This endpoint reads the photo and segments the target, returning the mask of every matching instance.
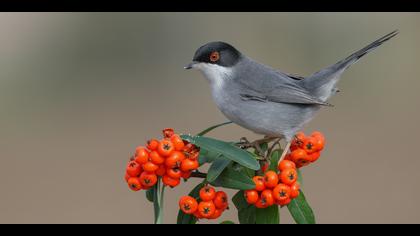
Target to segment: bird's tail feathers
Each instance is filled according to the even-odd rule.
[[[339,69],[346,68],[353,64],[357,61],[362,57],[387,41],[398,34],[398,30],[396,30],[384,36],[365,47],[352,54],[343,60],[337,63],[336,63],[338,71]]]
[[[302,80],[303,85],[308,89],[313,92],[314,96],[318,97],[323,100],[326,100],[336,92],[333,93],[335,86],[344,70],[357,61],[362,57],[384,43],[385,42],[398,34],[398,30],[396,30],[382,37],[363,48],[352,54],[346,58],[326,68],[325,68]]]

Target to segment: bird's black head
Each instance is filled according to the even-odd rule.
[[[231,67],[235,65],[239,61],[241,54],[239,51],[229,44],[224,42],[211,42],[204,45],[197,49],[193,58],[193,63],[184,68],[188,69],[192,68],[193,64],[200,63],[205,63],[216,64],[225,67]]]

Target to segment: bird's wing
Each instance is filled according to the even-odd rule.
[[[273,77],[272,75],[267,77],[249,81],[245,80],[239,80],[238,82],[242,85],[242,89],[240,95],[243,100],[253,100],[263,102],[289,103],[294,104],[311,104],[316,105],[333,106],[313,96],[304,88],[295,83],[296,79],[290,77],[285,74],[288,78],[283,78],[283,74],[280,73]]]

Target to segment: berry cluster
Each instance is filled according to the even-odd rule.
[[[297,168],[300,168],[316,161],[320,156],[320,154],[324,147],[325,143],[325,138],[323,134],[319,131],[315,131],[309,136],[307,136],[302,132],[297,133],[291,144],[290,153],[286,155],[285,160],[290,160],[295,163]]]
[[[298,176],[295,163],[289,160],[282,160],[278,165],[279,174],[275,171],[270,170],[265,172],[264,176],[254,176],[253,180],[255,184],[255,189],[251,190],[246,190],[244,193],[246,201],[250,204],[254,205],[258,208],[265,208],[271,206],[275,204],[282,206],[286,205],[290,203],[291,199],[298,197],[299,193],[300,186],[298,182],[297,183]]]
[[[196,199],[190,196],[184,196],[180,198],[179,205],[180,209],[186,214],[192,214],[198,219],[216,219],[220,217],[224,211],[224,210],[228,209],[228,198],[227,194],[223,191],[217,191],[212,187],[206,186],[201,188],[199,192],[199,199]]]
[[[192,144],[182,140],[178,134],[175,134],[173,129],[168,128],[163,130],[163,139],[161,140],[152,139],[148,141],[146,147],[140,146],[136,148],[135,155],[131,157],[126,169],[125,179],[127,182],[130,189],[137,191],[142,189],[147,190],[156,184],[160,176],[164,185],[174,187],[179,184],[181,178],[186,179],[190,177],[192,171],[197,169],[199,166],[198,160],[199,152],[199,148]]]

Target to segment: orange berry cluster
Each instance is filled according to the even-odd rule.
[[[265,208],[271,206],[275,204],[282,206],[286,205],[290,203],[291,199],[295,198],[299,196],[299,192],[300,186],[298,182],[297,183],[298,175],[295,163],[289,160],[282,160],[278,165],[279,174],[275,171],[270,170],[265,172],[264,176],[254,176],[253,180],[255,184],[255,189],[251,190],[247,190],[243,193],[248,204],[254,205],[258,208]]]
[[[198,160],[199,152],[199,148],[192,144],[182,140],[178,134],[175,134],[173,129],[168,128],[163,130],[163,140],[150,139],[147,143],[146,147],[142,146],[137,147],[134,156],[130,158],[126,170],[125,180],[126,180],[130,189],[137,191],[142,189],[146,190],[149,189],[156,184],[158,180],[158,176],[162,177],[162,181],[164,185],[172,187],[179,185],[181,178],[186,179],[190,177],[192,171],[197,169],[199,166]]]
[[[290,149],[290,153],[286,155],[285,160],[290,160],[295,163],[297,168],[300,168],[316,161],[320,156],[320,154],[324,147],[325,143],[325,138],[323,134],[318,131],[314,131],[310,136],[306,136],[303,132],[298,132],[295,137],[292,141]]]
[[[226,209],[228,209],[228,198],[227,194],[223,191],[217,191],[212,187],[206,186],[201,188],[199,192],[199,198],[198,200],[190,196],[184,196],[180,198],[179,205],[180,209],[186,214],[192,214],[198,219],[215,219],[219,218]]]

